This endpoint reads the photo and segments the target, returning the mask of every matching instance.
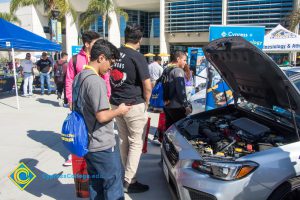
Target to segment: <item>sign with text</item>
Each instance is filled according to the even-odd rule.
[[[209,41],[210,41],[224,37],[239,36],[243,37],[245,39],[250,42],[257,47],[261,49],[263,48],[265,31],[265,27],[263,26],[229,26],[211,25],[209,29]]]
[[[218,73],[213,67],[209,65],[207,75],[207,83],[206,88],[207,86],[206,97],[206,110],[209,110],[225,106],[233,102],[233,94],[232,92],[226,83]],[[265,26],[230,26],[212,25],[209,29],[209,40],[212,41],[220,38],[227,37],[238,36],[242,37],[260,49],[262,49],[264,45]]]
[[[78,54],[82,48],[82,46],[72,46],[72,56]]]

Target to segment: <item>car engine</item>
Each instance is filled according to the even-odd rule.
[[[219,116],[212,116],[205,120],[201,119],[192,119],[186,118],[178,127],[187,139],[202,156],[213,156],[220,157],[237,158],[256,152],[272,148],[273,147],[282,145],[286,142],[285,138],[276,134],[268,127],[245,117],[241,117],[237,118],[232,115],[223,115]]]

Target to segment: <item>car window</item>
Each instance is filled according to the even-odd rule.
[[[300,92],[300,79],[295,81],[294,82],[294,83]]]
[[[292,71],[286,70],[284,70],[285,74],[289,77],[299,73],[299,72]]]

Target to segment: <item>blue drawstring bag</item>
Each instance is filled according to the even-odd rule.
[[[91,74],[84,78],[80,85],[79,89],[77,88],[75,84],[75,88],[73,88],[74,93],[73,94],[76,98],[77,99],[73,102],[73,106],[72,111],[63,122],[61,137],[63,143],[66,148],[73,154],[77,155],[78,157],[82,157],[88,153],[88,142],[89,144],[88,135],[88,129],[85,122],[83,115],[75,110],[73,107],[77,105],[80,92],[82,86],[84,81],[90,76],[94,75],[96,74]],[[95,122],[93,130],[94,131],[96,124],[96,119]]]
[[[176,68],[174,67],[167,67],[163,72],[159,79],[157,80],[152,92],[150,100],[150,106],[154,108],[164,108],[164,102],[168,100],[170,92],[169,91],[169,75],[172,70]]]
[[[76,111],[72,111],[67,117],[64,122],[62,127],[62,131],[61,138],[65,147],[73,154],[78,155],[76,156],[82,157],[86,154],[88,153],[88,130],[83,117],[80,113]]]
[[[154,87],[152,91],[152,92],[150,100],[150,106],[154,108],[162,108],[164,107],[163,90],[163,86],[162,82],[157,82],[157,83]]]

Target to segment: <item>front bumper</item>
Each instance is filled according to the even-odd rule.
[[[178,160],[174,159],[174,154],[176,155],[173,151],[174,145],[169,141],[166,148],[166,143],[164,140],[161,151],[163,160],[163,164],[164,172],[169,183],[173,191],[180,199],[189,200],[196,200],[200,199],[211,200],[229,200],[233,199],[252,200],[254,199],[259,200],[265,200],[270,193],[269,189],[251,180],[251,175],[240,180],[232,181],[226,181],[215,179],[211,177],[207,174],[202,173],[191,168],[191,160],[184,159],[180,159],[180,150],[178,153]],[[171,152],[172,156],[169,155]]]

